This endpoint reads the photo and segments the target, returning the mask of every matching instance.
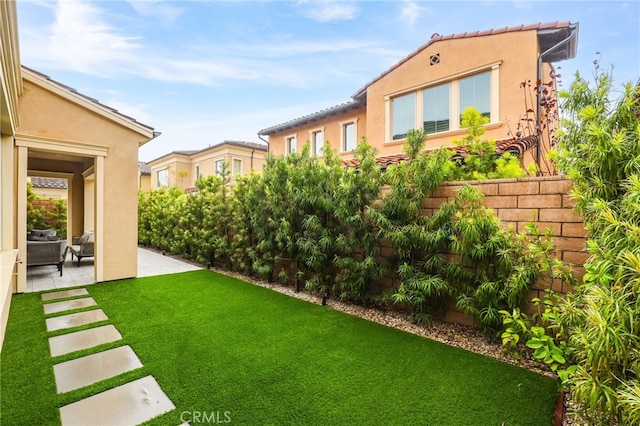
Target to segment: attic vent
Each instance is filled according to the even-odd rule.
[[[430,66],[436,65],[436,64],[440,63],[440,55],[439,53],[431,56],[430,57]]]

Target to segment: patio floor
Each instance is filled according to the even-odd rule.
[[[27,268],[27,292],[34,292],[85,285],[94,284],[94,258],[83,258],[78,268],[77,259],[72,262],[69,254],[63,268],[63,274],[61,278],[56,266],[40,266]],[[138,247],[138,277],[154,276],[180,272],[196,270],[201,268],[161,254]]]

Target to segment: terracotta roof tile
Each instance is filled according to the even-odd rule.
[[[63,189],[67,189],[67,179],[55,178],[33,177],[31,179],[32,186],[35,188]]]
[[[337,115],[346,112],[357,109],[365,105],[364,102],[357,101],[350,101],[309,114],[290,120],[286,122],[263,129],[258,132],[258,135],[268,135],[315,121],[320,120],[333,115]]]
[[[508,139],[496,141],[496,153],[500,155],[508,152],[522,159],[524,153],[536,145],[537,138],[534,134],[520,139]],[[407,154],[392,154],[394,155],[381,156],[376,158],[376,163],[384,170],[391,165],[400,163],[408,159]],[[452,158],[457,159],[465,158],[468,153],[464,147],[457,146],[446,148],[452,151],[456,151]],[[359,162],[355,159],[344,160],[343,164],[348,167],[357,167]]]
[[[150,166],[146,163],[142,161],[138,161],[138,168],[140,173],[144,175],[149,175],[151,174],[151,170]]]

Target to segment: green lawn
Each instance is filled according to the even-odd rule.
[[[129,343],[143,363],[143,368],[80,390],[56,396],[51,363],[77,357],[75,353],[50,360],[40,294],[14,295],[1,361],[0,423],[4,425],[27,424],[54,424],[59,421],[57,407],[151,373],[178,408],[148,423],[156,425],[178,425],[185,419],[196,425],[192,412],[218,414],[218,421],[231,420],[231,424],[316,425],[396,424],[448,425],[551,425],[556,395],[556,384],[552,380],[493,359],[448,346],[287,296],[206,270],[106,283],[86,287],[123,336],[123,341],[84,351],[88,353]]]

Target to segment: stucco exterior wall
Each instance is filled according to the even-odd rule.
[[[448,82],[479,73],[495,70],[498,74],[492,81],[492,85],[496,80],[500,83],[492,88],[492,106],[497,106],[498,110],[492,113],[492,121],[488,127],[485,136],[500,139],[508,138],[509,126],[514,132],[521,116],[526,112],[524,94],[519,84],[527,80],[536,81],[538,49],[536,29],[531,31],[515,32],[481,37],[463,38],[439,41],[429,46],[372,84],[367,89],[367,113],[368,121],[366,133],[372,143],[380,144],[381,154],[393,154],[401,150],[402,141],[390,141],[389,122],[389,113],[385,104],[387,99],[395,95],[421,89]],[[459,137],[466,132],[454,130],[430,135],[427,144],[428,149],[450,144],[452,138]],[[435,55],[439,55],[439,63],[430,66],[430,58]]]
[[[104,158],[103,210],[94,213],[102,216],[104,228],[102,234],[96,234],[96,239],[102,239],[102,251],[103,281],[133,277],[137,276],[137,166],[138,146],[149,138],[98,113],[84,107],[30,81],[25,81],[23,94],[20,99],[19,109],[22,119],[17,132],[23,137],[43,137],[49,140],[68,141],[81,145],[85,143],[106,147],[107,154]],[[75,169],[74,174],[74,198],[72,202],[74,207],[83,206],[84,202],[78,194],[84,191],[79,173],[86,171]],[[73,233],[81,236],[85,223],[74,211]],[[59,171],[58,167],[61,163],[54,159],[46,162],[48,167]],[[95,164],[95,159],[80,159],[80,165]]]
[[[138,178],[138,188],[143,191],[149,191],[151,188],[151,174],[143,174],[139,173]]]
[[[236,159],[242,161],[242,166],[240,175],[250,174],[252,170],[256,172],[262,172],[265,161],[265,151],[248,149],[232,145],[223,145],[218,149],[206,150],[192,156],[191,160],[193,181],[192,187],[197,177],[196,169],[197,167],[201,176],[216,175],[216,162],[222,160],[228,162],[230,177],[233,183],[236,177],[233,172],[233,160]]]
[[[157,189],[161,186],[158,180],[158,172],[164,170],[168,170],[168,186],[177,186],[183,188],[190,187],[194,178],[192,172],[191,161],[188,156],[172,154],[161,158],[148,163],[151,169],[151,189]]]
[[[13,136],[19,121],[17,110],[18,98],[22,90],[22,81],[20,73],[20,66],[16,10],[14,1],[1,1],[0,6],[0,138],[0,350],[3,342],[11,301],[11,295],[15,290],[16,281],[13,275],[17,256],[17,242],[15,230],[16,197],[17,193],[15,174],[16,167],[16,158],[13,149]]]
[[[269,148],[271,153],[278,155],[287,154],[286,139],[292,136],[296,136],[297,144],[297,152],[301,152],[305,144],[310,141],[312,132],[320,130],[324,131],[324,138],[330,145],[342,158],[346,159],[353,158],[352,152],[343,150],[341,146],[342,137],[341,133],[342,129],[342,123],[354,121],[356,124],[356,141],[359,142],[361,138],[367,136],[367,110],[363,107],[356,110],[333,116],[329,119],[311,123],[293,129],[275,133],[269,136]],[[375,141],[369,140],[372,145]]]
[[[235,183],[235,176],[233,172],[233,159],[241,160],[242,164],[241,176],[248,174],[252,171],[262,172],[264,166],[266,151],[249,146],[242,146],[232,143],[223,143],[201,150],[189,155],[174,152],[153,160],[148,163],[151,170],[151,189],[159,189],[158,176],[158,171],[169,169],[169,186],[175,186],[181,189],[193,188],[198,176],[216,175],[216,162],[222,160],[228,162],[231,183]]]
[[[503,140],[515,137],[519,124],[529,108],[535,108],[530,101],[535,99],[535,87],[537,79],[537,64],[539,52],[537,29],[525,31],[516,31],[490,35],[440,40],[417,50],[415,54],[384,73],[366,87],[366,104],[359,112],[332,116],[273,133],[269,135],[270,151],[276,154],[287,154],[286,139],[292,136],[297,136],[297,148],[299,152],[314,130],[324,129],[326,139],[339,151],[340,139],[339,123],[354,115],[358,118],[358,140],[364,136],[370,144],[377,148],[379,156],[401,154],[406,139],[393,140],[391,135],[392,101],[396,97],[451,82],[450,97],[451,119],[450,130],[429,135],[426,144],[427,149],[454,145],[453,141],[466,135],[466,130],[460,128],[458,115],[453,112],[458,108],[458,88],[457,83],[460,79],[486,72],[490,74],[491,88],[491,122],[486,125],[484,138]],[[535,150],[530,150],[521,158],[524,165],[535,161]],[[551,64],[543,64],[543,81],[550,81]],[[522,137],[535,132],[535,121],[530,124],[530,132],[523,132]],[[543,134],[544,152],[548,149],[549,139]],[[419,118],[422,105],[416,105],[416,114]],[[521,83],[530,82],[532,86],[522,88]],[[343,158],[349,158],[351,153],[341,153]],[[549,169],[543,164],[543,173],[549,173]],[[437,56],[438,62],[432,64],[431,58]],[[528,116],[535,119],[535,113]]]

